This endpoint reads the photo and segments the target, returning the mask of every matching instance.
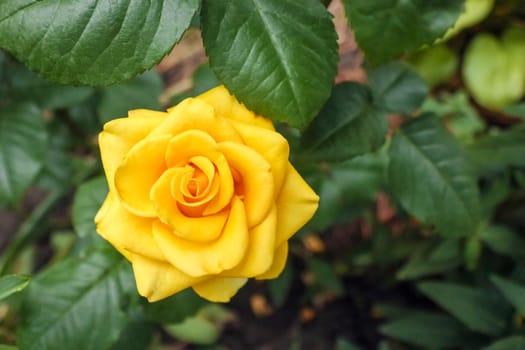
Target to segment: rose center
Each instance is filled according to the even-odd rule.
[[[195,168],[192,178],[188,180],[187,185],[187,190],[191,196],[191,197],[196,198],[200,196],[206,189],[208,186],[208,179],[204,173],[198,168]]]

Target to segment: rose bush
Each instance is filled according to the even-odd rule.
[[[97,231],[131,262],[139,293],[152,301],[160,300],[191,286],[202,297],[212,301],[228,301],[251,276],[260,279],[276,278],[283,269],[288,253],[288,239],[310,219],[317,207],[318,197],[300,176],[288,161],[289,147],[286,139],[276,132],[270,121],[251,112],[241,104],[223,87],[217,87],[195,98],[188,98],[166,112],[146,110],[130,110],[128,117],[113,120],[107,123],[99,136],[102,161],[110,192],[95,219]]]

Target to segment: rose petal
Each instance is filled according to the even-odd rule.
[[[110,192],[95,218],[96,227],[99,234],[117,248],[123,248],[133,253],[141,254],[152,259],[163,260],[164,256],[153,237],[152,231],[153,219],[136,216],[128,212],[119,202],[113,193]]]
[[[164,134],[177,135],[185,131],[192,130],[200,130],[211,136],[218,142],[228,140],[236,142],[241,142],[241,138],[236,131],[231,125],[227,119],[216,115],[214,109],[209,105],[203,101],[193,98],[188,98],[172,108],[168,109],[168,118],[155,129],[152,131],[152,135],[160,135]]]
[[[215,165],[217,174],[220,181],[218,194],[209,203],[204,211],[203,215],[214,214],[223,210],[231,200],[234,193],[233,180],[229,165],[225,157],[212,137],[200,130],[191,130],[182,133],[172,138],[169,143],[166,153],[166,162],[169,167],[185,165],[194,157],[206,157]]]
[[[145,137],[158,125],[165,120],[165,116],[158,116],[155,113],[155,116],[147,117],[121,118],[110,121],[104,125],[104,129],[99,135],[98,141],[99,143],[102,161],[107,180],[109,185],[110,191],[114,191],[114,173],[122,161],[125,155],[134,145]]]
[[[277,232],[276,245],[278,246],[285,242],[305,224],[307,223],[317,210],[319,198],[317,195],[297,172],[294,167],[290,164],[288,168],[288,174],[276,202],[278,215],[277,226]]]
[[[132,110],[128,111],[128,118],[162,118],[163,121],[168,115],[169,114],[165,112],[146,109],[134,109],[136,110]]]
[[[236,277],[240,276],[245,277],[253,277],[264,273],[271,267],[274,260],[275,246],[275,232],[277,220],[277,213],[274,205],[264,221],[254,228],[250,230],[250,238],[248,247],[244,257],[240,264],[231,270],[222,273],[223,276],[227,276]]]
[[[271,164],[271,171],[274,178],[275,190],[275,194],[279,193],[287,173],[289,153],[289,145],[286,139],[280,134],[274,131],[273,131],[233,121],[232,123],[241,136],[245,144],[250,148],[254,150],[265,158],[268,163]]]
[[[232,201],[228,219],[221,236],[214,242],[207,244],[203,244],[187,241],[177,237],[166,225],[156,221],[153,226],[153,231],[156,241],[170,263],[182,271],[192,276],[197,277],[209,274],[217,274],[225,270],[230,269],[237,265],[243,258],[247,248],[249,237],[243,203],[239,198],[234,197]]]
[[[206,278],[196,278],[187,275],[167,263],[149,259],[135,253],[132,257],[132,265],[137,287],[139,294],[147,298],[149,302],[154,302],[170,296],[191,286],[196,283],[202,282]]]
[[[136,144],[127,154],[115,173],[115,186],[117,193],[123,204],[129,211],[137,215],[145,217],[155,217],[156,213],[153,203],[149,195],[152,187],[161,175],[166,170],[165,157],[165,153],[169,140],[169,136],[163,136],[159,137],[149,137]]]
[[[232,95],[229,92],[224,86],[219,86],[208,91],[195,98],[204,101],[213,107],[218,114],[224,117],[248,124],[267,129],[274,130],[272,122],[268,119],[256,115],[242,104]]]
[[[256,277],[258,279],[272,279],[276,278],[281,274],[285,267],[288,254],[288,242],[284,242],[276,249],[273,262],[269,269],[264,273]]]
[[[193,285],[193,290],[201,297],[213,302],[226,302],[230,301],[231,297],[247,282],[247,278],[214,278],[207,281]]]
[[[228,218],[229,211],[224,211],[213,215],[197,217],[189,217],[183,214],[179,209],[176,201],[172,196],[170,191],[171,179],[176,173],[181,171],[181,168],[171,168],[166,171],[154,185],[151,192],[151,198],[153,199],[158,216],[162,222],[170,226],[174,234],[183,239],[196,242],[209,242],[218,238],[221,233]]]
[[[261,155],[244,145],[230,142],[221,142],[219,147],[227,159],[230,166],[240,174],[240,178],[241,184],[236,185],[242,187],[242,194],[247,216],[248,227],[251,228],[262,222],[274,204],[274,183],[271,171],[271,167]]]

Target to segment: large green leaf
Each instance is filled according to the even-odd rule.
[[[434,1],[420,0],[405,1],[391,0],[344,0],[346,13],[350,20],[350,24],[360,47],[365,53],[367,59],[374,63],[380,63],[396,57],[404,53],[414,52],[425,44],[429,44],[444,35],[448,28],[452,27],[463,9],[463,1],[451,0]]]
[[[437,314],[419,312],[388,322],[380,327],[381,333],[402,341],[428,349],[437,349],[460,346],[465,340],[468,333],[464,327],[457,321],[449,316]]]
[[[376,150],[384,143],[388,127],[386,113],[372,104],[372,98],[369,90],[366,86],[352,82],[337,85],[334,89],[331,96],[319,114],[304,132],[301,140],[304,156],[310,159],[333,161],[341,161],[358,155]]]
[[[330,94],[338,60],[336,34],[330,15],[318,0],[237,0],[227,1],[205,0],[203,4],[201,23],[205,47],[210,60],[210,65],[221,82],[245,104],[259,114],[274,120],[283,121],[297,127],[304,127],[314,117]]]
[[[408,114],[417,109],[423,102],[428,92],[427,84],[418,74],[405,64],[398,62],[392,62],[369,70],[368,75],[368,79],[374,100],[374,104],[391,113]]]
[[[131,269],[129,264],[114,249],[102,251],[96,251],[81,259],[71,258],[63,261],[36,277],[28,288],[21,313],[21,322],[17,338],[19,347],[26,350],[37,349],[106,349],[116,340],[127,322],[125,308],[135,294]]]
[[[501,303],[501,300],[486,290],[469,287],[452,283],[442,282],[422,282],[417,286],[420,291],[467,326],[472,330],[485,334],[495,336],[499,335],[505,328],[509,310],[507,305]]]
[[[95,0],[73,1],[49,0],[4,0],[0,5],[0,47],[5,48],[35,71],[45,78],[63,83],[94,85],[105,85],[128,79],[150,68],[164,57],[181,37],[199,8],[199,0],[156,0],[152,1],[132,0]]]
[[[475,233],[479,224],[480,215],[479,200],[479,191],[469,165],[462,155],[461,150],[457,142],[447,131],[437,118],[427,115],[412,120],[402,126],[394,136],[390,149],[390,161],[388,169],[388,178],[393,192],[407,211],[425,223],[435,225],[439,232],[447,237],[467,236]]]
[[[21,197],[25,190],[29,187],[36,177],[41,169],[45,160],[47,140],[47,133],[45,127],[44,122],[39,110],[33,104],[19,104],[0,108],[0,205],[7,203],[13,203]]]
[[[491,276],[491,281],[497,286],[500,291],[505,297],[518,311],[525,318],[525,286],[517,283],[513,281],[500,277],[496,275]]]
[[[5,298],[9,296],[26,288],[29,283],[30,278],[26,276],[12,275],[5,275],[0,278],[0,300]]]
[[[107,194],[107,185],[105,177],[101,176],[91,180],[81,185],[76,192],[72,209],[72,219],[74,228],[77,234],[81,237],[94,234],[96,230],[94,218],[98,210],[101,206]]]

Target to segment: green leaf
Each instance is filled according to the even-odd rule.
[[[428,88],[424,80],[414,71],[408,66],[400,62],[393,62],[369,70],[368,75],[368,79],[374,102],[376,105],[390,113],[409,114],[418,108],[423,102],[428,92]]]
[[[447,81],[455,72],[459,64],[458,56],[456,52],[449,48],[444,44],[440,44],[431,46],[422,50],[418,51],[408,58],[409,62],[426,82],[431,86],[434,86]]]
[[[497,253],[514,258],[518,260],[521,260],[525,258],[525,240],[523,236],[503,226],[489,226],[480,230],[479,237],[489,248]]]
[[[91,180],[81,185],[76,192],[72,209],[72,216],[73,226],[78,236],[83,237],[95,234],[96,230],[94,219],[97,212],[100,208],[108,192],[107,185],[105,177],[101,176]]]
[[[210,345],[215,343],[219,337],[223,328],[223,324],[232,318],[232,314],[226,308],[216,304],[211,304],[201,309],[197,315],[186,318],[183,322],[164,326],[168,333],[179,339],[190,343],[206,345]]]
[[[415,51],[425,44],[430,44],[444,35],[448,28],[452,27],[463,9],[463,2],[455,0],[445,0],[437,2],[430,2],[426,0],[401,1],[393,0],[344,0],[345,10],[358,43],[360,47],[365,53],[366,58],[373,63],[379,63],[387,61],[405,53],[410,53]]]
[[[390,156],[390,161],[388,169],[388,176],[392,191],[407,211],[425,223],[435,225],[440,233],[448,237],[468,236],[475,233],[479,224],[480,215],[479,194],[475,178],[472,176],[470,167],[463,155],[457,142],[447,131],[437,118],[428,115],[412,120],[401,127],[393,138],[389,152]]]
[[[337,85],[334,89],[331,96],[319,114],[305,131],[301,139],[304,157],[314,160],[341,161],[362,154],[376,150],[383,145],[388,128],[386,114],[381,110],[376,108],[372,103],[370,92],[366,86],[356,83],[350,82]]]
[[[496,341],[488,346],[483,348],[482,350],[520,350],[525,348],[525,336],[511,336]]]
[[[525,286],[514,282],[510,280],[500,277],[496,275],[492,275],[490,279],[497,287],[504,296],[518,311],[525,318],[525,298],[524,300],[525,292]]]
[[[144,319],[143,310],[140,306],[131,307],[127,315],[127,325],[121,333],[119,339],[112,345],[111,350],[140,350],[149,349],[150,347],[155,329],[155,325],[153,322],[149,322]]]
[[[186,289],[166,299],[153,303],[146,304],[145,315],[146,319],[157,322],[166,323],[177,323],[182,321],[186,318],[195,315],[197,311],[207,304],[205,300],[201,298],[191,289]]]
[[[422,282],[417,285],[418,289],[424,294],[474,331],[493,336],[498,336],[505,329],[508,308],[501,304],[501,300],[486,290],[478,289],[452,283],[440,282]]]
[[[13,294],[21,291],[26,288],[30,281],[30,278],[26,276],[14,275],[5,275],[0,277],[0,300],[1,300]]]
[[[304,128],[320,109],[330,93],[336,72],[338,58],[337,49],[337,36],[330,14],[318,0],[241,0],[225,1],[205,0],[203,4],[201,22],[203,38],[211,67],[221,82],[249,108],[259,114],[271,119],[288,123],[296,127]]]
[[[380,327],[380,333],[402,341],[428,349],[436,349],[460,346],[468,337],[466,329],[458,322],[454,319],[448,316],[423,312],[419,312],[412,315],[404,317],[391,321]]]
[[[12,100],[19,101],[30,101],[36,103],[39,107],[47,109],[55,109],[75,106],[82,102],[91,96],[94,92],[94,88],[66,86],[55,84],[41,78],[20,64],[11,64],[9,67],[9,94]]]
[[[102,252],[95,251],[83,259],[71,258],[55,265],[35,278],[28,289],[21,313],[21,322],[17,337],[19,347],[26,350],[37,349],[106,349],[115,341],[126,324],[126,314],[123,310],[136,294],[133,284],[133,278],[129,263],[113,250],[108,249]]]
[[[42,167],[46,156],[47,135],[43,119],[38,109],[33,104],[21,104],[17,105],[10,105],[0,110],[0,205],[7,203],[11,204],[18,200],[35,179]]]
[[[481,138],[467,148],[467,152],[470,158],[477,167],[480,173],[487,173],[500,171],[504,169],[508,166],[513,166],[525,168],[525,157],[522,156],[525,154],[525,125],[518,125],[509,130],[496,133],[490,134]]]
[[[463,261],[458,240],[447,240],[442,243],[435,246],[435,249],[425,254],[417,252],[397,271],[396,278],[403,280],[409,280],[431,275],[445,272],[453,269],[459,266]]]
[[[427,98],[421,107],[421,111],[436,114],[437,116],[445,118],[447,127],[459,140],[468,143],[472,143],[476,135],[485,129],[485,121],[479,115],[477,111],[472,104],[467,94],[463,90],[452,94],[443,94],[436,99],[432,98]]]
[[[181,38],[199,8],[199,0],[163,0],[151,1],[131,0],[127,1],[93,0],[66,2],[58,0],[4,0],[0,6],[0,46],[11,52],[21,61],[45,78],[54,81],[67,84],[106,85],[128,79],[150,68],[161,60]]]
[[[103,123],[116,118],[127,117],[129,110],[143,108],[156,110],[160,109],[159,97],[162,91],[162,81],[160,75],[154,71],[150,71],[132,80],[124,83],[105,88],[102,91],[99,103],[97,107],[97,112],[100,122]]]
[[[479,33],[468,45],[465,52],[462,72],[465,84],[471,94],[478,103],[490,109],[500,109],[521,99],[525,92],[525,29],[510,28],[504,32],[501,40],[488,33]],[[492,57],[487,61],[485,57]]]

